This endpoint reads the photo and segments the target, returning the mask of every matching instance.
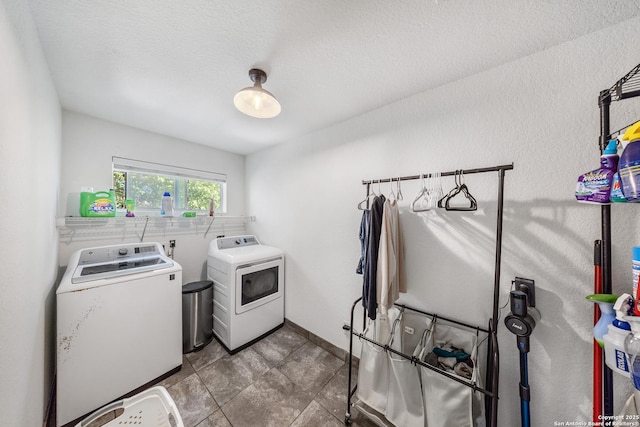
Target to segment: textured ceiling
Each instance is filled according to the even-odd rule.
[[[508,62],[640,15],[640,0],[365,0],[251,0],[29,0],[41,41],[63,108],[100,118],[242,154],[246,154],[334,124],[414,94]],[[275,94],[282,106],[282,113],[274,119],[255,119],[240,114],[231,103],[236,91],[252,84],[247,73],[253,67],[263,68],[269,76],[264,88]]]

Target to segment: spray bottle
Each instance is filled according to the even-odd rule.
[[[601,165],[599,169],[585,173],[578,178],[575,194],[577,201],[585,203],[607,204],[611,203],[610,196],[613,185],[613,180],[618,168],[617,141],[614,139],[609,141],[607,146],[601,157]]]
[[[604,347],[603,337],[608,331],[608,327],[615,319],[615,313],[613,307],[619,297],[618,295],[608,294],[594,294],[586,296],[586,299],[599,305],[600,313],[600,318],[593,328],[593,334],[596,341],[603,349]]]
[[[616,170],[613,176],[612,186],[610,194],[610,198],[611,202],[620,203],[628,202],[622,191],[622,184],[620,179],[619,168],[622,163],[619,158],[618,166],[618,170]],[[616,139],[617,143],[617,147],[622,147],[623,143],[622,141],[623,135],[619,135]]]
[[[629,365],[626,354],[625,347],[625,339],[630,335],[631,327],[627,321],[623,318],[632,312],[633,300],[630,294],[625,293],[618,297],[613,307],[617,316],[613,322],[608,325],[608,331],[603,338],[605,354],[605,362],[610,369],[623,375],[629,377]]]
[[[640,162],[640,122],[630,126],[622,137],[622,140],[629,141],[622,153],[619,164],[619,171],[622,192],[628,201],[633,202],[640,202],[640,172],[639,168]]]

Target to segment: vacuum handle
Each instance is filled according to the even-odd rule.
[[[527,294],[521,291],[514,291],[516,290],[510,292],[510,305],[511,313],[516,316],[523,318],[527,317],[527,305],[528,307],[527,298]]]
[[[530,350],[530,343],[529,336],[517,336],[517,346],[520,353],[528,353]]]

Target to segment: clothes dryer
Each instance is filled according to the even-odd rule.
[[[229,353],[234,353],[251,344],[279,328],[284,324],[284,252],[280,249],[260,244],[256,236],[243,236],[219,238],[211,242],[208,254],[208,278],[214,282],[213,311],[214,326],[213,333]]]

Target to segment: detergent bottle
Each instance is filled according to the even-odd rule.
[[[640,141],[640,121],[629,127],[621,139],[629,142],[624,149],[620,158],[618,173],[619,171],[622,192],[627,200],[631,202],[640,202]]]
[[[600,168],[586,173],[580,176],[578,180],[575,193],[577,201],[585,203],[608,204],[611,202],[610,196],[613,185],[614,176],[617,171],[619,159],[617,153],[617,140],[610,140],[606,148],[601,157],[601,164]]]
[[[80,215],[83,217],[114,217],[116,214],[116,198],[114,189],[107,190],[109,191],[88,192],[82,191],[80,194]]]
[[[161,213],[160,211],[161,216],[172,217],[174,216],[173,204],[173,200],[169,192],[164,192],[163,196],[161,200]]]
[[[629,377],[629,365],[625,349],[625,340],[630,333],[631,329],[629,323],[624,320],[625,316],[631,313],[633,304],[633,300],[630,294],[625,293],[619,297],[613,307],[616,314],[616,318],[612,323],[608,325],[608,331],[603,338],[605,354],[605,362],[610,369],[623,375]]]

